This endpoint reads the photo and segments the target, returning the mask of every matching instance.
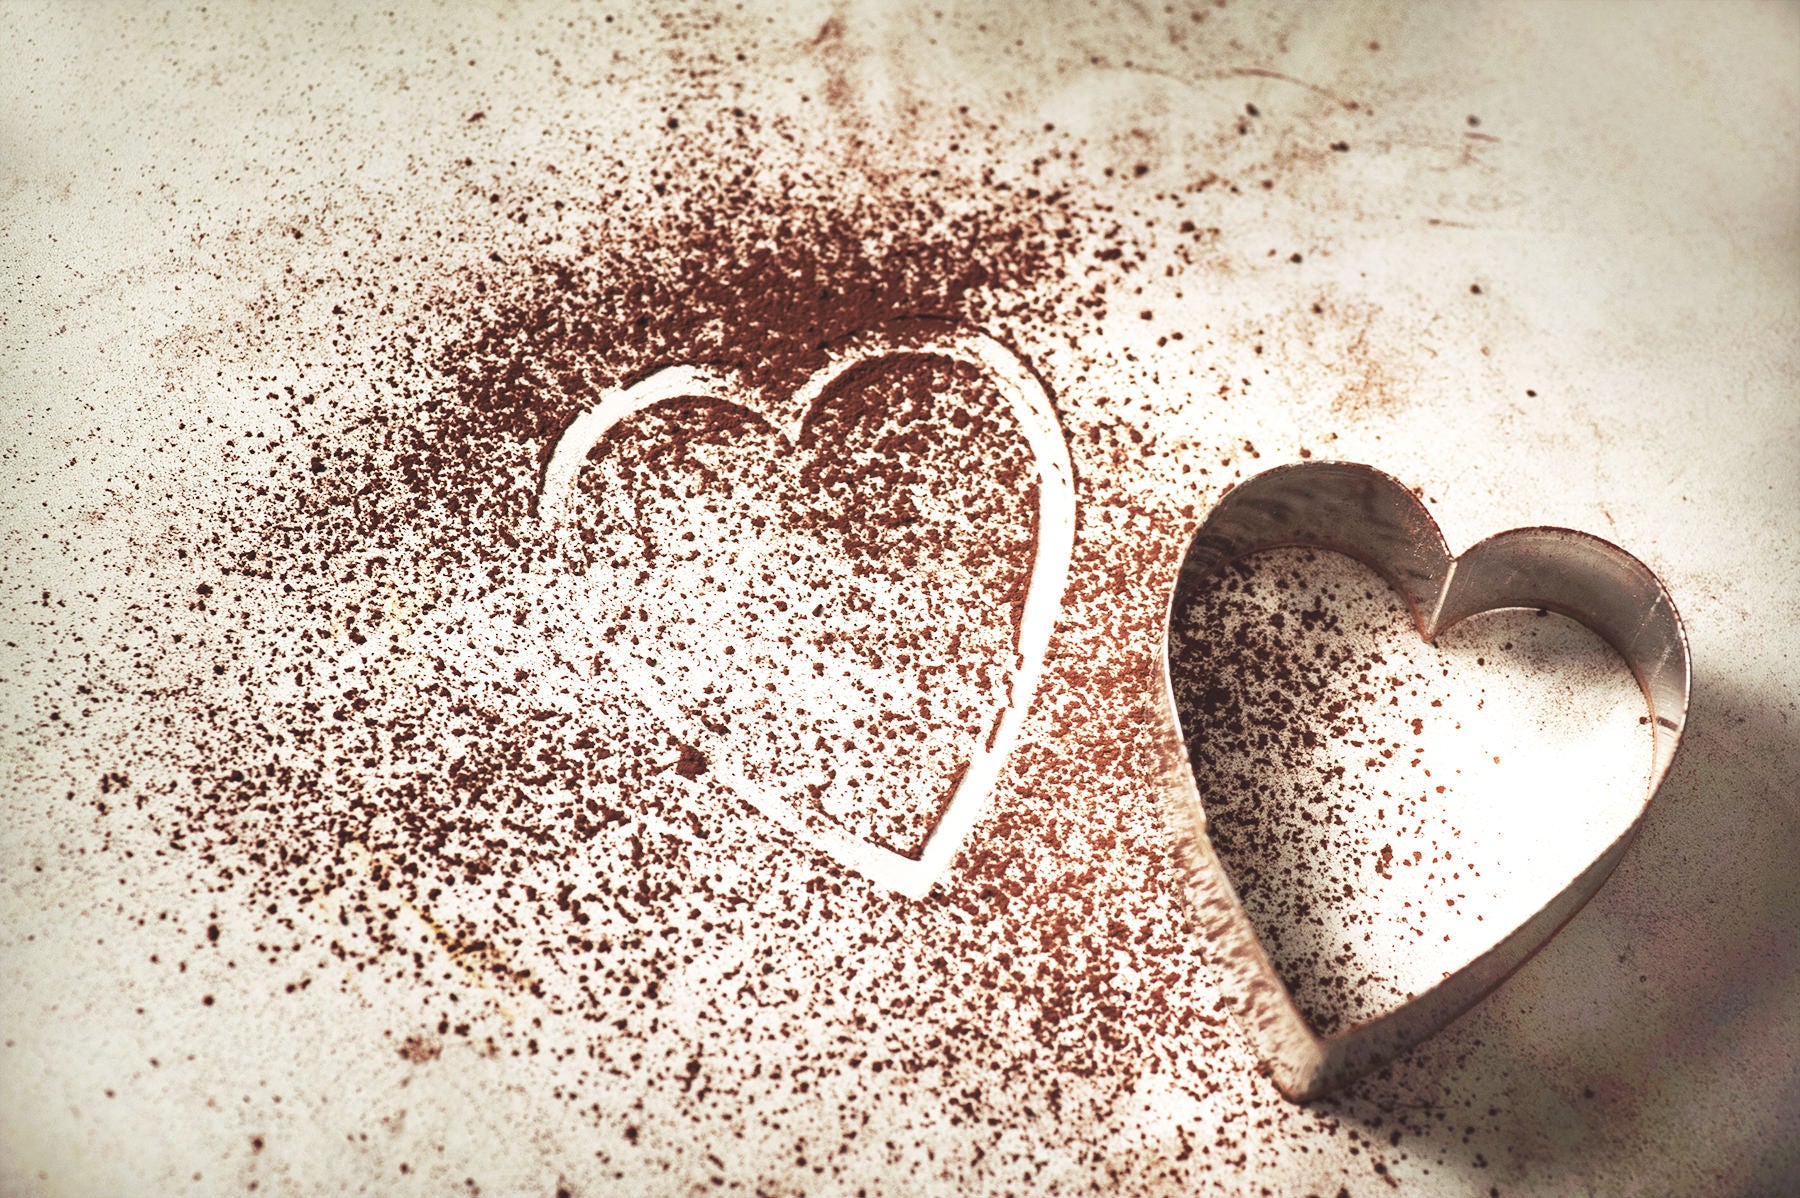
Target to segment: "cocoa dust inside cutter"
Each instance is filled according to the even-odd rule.
[[[1160,774],[1157,787],[1176,862],[1199,920],[1207,957],[1228,1002],[1280,1091],[1297,1102],[1317,1097],[1362,1075],[1418,1044],[1485,996],[1553,936],[1597,890],[1620,860],[1672,762],[1683,733],[1691,685],[1689,648],[1679,615],[1658,577],[1623,549],[1589,534],[1558,527],[1520,528],[1494,535],[1453,558],[1433,517],[1406,487],[1372,467],[1322,461],[1281,467],[1254,477],[1228,492],[1201,524],[1184,554],[1166,615],[1162,651],[1152,682]],[[1491,948],[1392,1011],[1329,1036],[1310,1027],[1265,951],[1208,836],[1202,785],[1192,772],[1169,667],[1176,615],[1195,591],[1226,564],[1257,552],[1284,547],[1316,548],[1346,555],[1379,572],[1403,597],[1422,636],[1429,641],[1470,615],[1502,608],[1544,609],[1568,616],[1600,636],[1624,658],[1647,699],[1653,728],[1653,759],[1642,806],[1622,833],[1549,902]]]

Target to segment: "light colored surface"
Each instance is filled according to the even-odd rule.
[[[593,1161],[616,1144],[547,1094],[557,1080],[470,1049],[418,1070],[394,1055],[389,984],[376,976],[335,977],[271,1006],[239,970],[199,953],[180,974],[143,963],[170,945],[157,916],[255,940],[255,914],[186,894],[164,863],[102,854],[106,824],[61,803],[73,765],[27,729],[81,647],[37,595],[116,616],[160,529],[189,525],[221,478],[165,464],[200,461],[206,416],[254,421],[243,362],[212,361],[218,330],[255,326],[257,296],[283,286],[280,228],[309,207],[424,212],[446,202],[417,164],[449,152],[471,111],[489,111],[520,156],[577,128],[638,145],[666,100],[700,77],[811,122],[806,153],[834,157],[872,123],[895,153],[936,152],[959,104],[1016,133],[1022,158],[1045,121],[1082,138],[1095,189],[1182,188],[1204,175],[1281,181],[1265,201],[1220,209],[1217,255],[1180,276],[1146,281],[1145,307],[1209,331],[1210,344],[1163,345],[1128,312],[1107,330],[1117,385],[1171,451],[1145,465],[1145,491],[1171,492],[1181,454],[1267,466],[1300,448],[1371,463],[1423,488],[1454,549],[1517,523],[1564,524],[1608,536],[1656,568],[1683,610],[1694,646],[1696,694],[1684,753],[1621,869],[1556,941],[1403,1076],[1421,1105],[1457,1096],[1393,1176],[1417,1192],[1783,1193],[1800,1182],[1800,892],[1800,706],[1800,12],[1790,6],[1552,6],[1207,9],[1208,21],[1120,6],[1074,13],[850,8],[836,49],[813,44],[829,13],[808,5],[705,22],[516,11],[195,10],[167,17],[133,8],[0,7],[0,381],[5,729],[0,836],[0,1188],[9,1193],[333,1191],[446,1193],[477,1172],[487,1193],[609,1192]],[[1332,1120],[1257,1123],[1237,1101],[1251,1062],[1227,1045],[1189,1070],[1235,1088],[1215,1102],[1148,1072],[1130,1110],[1021,1137],[1072,1185],[1114,1172],[1149,1191],[1190,1141],[1226,1137],[1279,1192],[1308,1193],[1355,1165],[1343,1127],[1383,1140],[1383,1097],[1353,1098]],[[896,1115],[867,1093],[906,1163],[961,1142],[945,1112]],[[631,1175],[638,1190],[704,1185],[710,1168],[672,1133],[661,1160]],[[709,1146],[745,1170],[789,1145],[755,1139]],[[1244,1173],[1183,1164],[1182,1184],[1242,1188]],[[870,1153],[867,1172],[909,1190],[931,1178]],[[682,1100],[625,1086],[607,1097],[672,1113]],[[848,98],[828,113],[797,98],[835,83]],[[1247,101],[1264,113],[1251,135],[1232,132]],[[1353,1193],[1388,1192],[1364,1170]]]

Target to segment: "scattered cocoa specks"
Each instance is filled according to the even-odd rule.
[[[415,1064],[422,1064],[436,1059],[442,1054],[442,1044],[433,1039],[417,1035],[406,1037],[397,1051],[402,1059]]]
[[[1210,985],[1145,796],[1144,678],[1181,539],[1219,489],[1211,445],[1188,450],[1146,433],[1141,404],[1174,402],[1143,376],[1145,398],[1117,393],[1119,328],[1209,345],[1141,296],[1144,278],[1215,256],[1237,185],[1221,177],[1157,199],[1159,226],[1084,189],[1078,144],[1053,135],[1036,158],[996,170],[975,120],[924,174],[867,153],[853,172],[790,153],[782,120],[711,97],[662,122],[669,149],[653,168],[612,158],[579,129],[502,153],[500,108],[462,118],[469,152],[419,165],[431,206],[298,204],[268,228],[233,231],[223,267],[246,273],[278,244],[281,267],[243,312],[181,340],[230,366],[231,415],[185,419],[167,448],[217,473],[189,499],[202,518],[147,532],[103,660],[46,700],[34,736],[91,736],[109,851],[158,853],[231,918],[183,930],[198,946],[251,950],[278,981],[255,1002],[278,1004],[316,984],[374,996],[393,1016],[402,1062],[425,1066],[453,1045],[507,1061],[608,1153],[593,1176],[727,1177],[762,1189],[894,1187],[1157,1190],[1258,1177],[1272,1128],[1335,1138],[1335,1121],[1284,1102],[1260,1079]],[[917,856],[1016,670],[1017,601],[1035,553],[1036,466],[993,379],[934,358],[873,363],[797,403],[836,343],[901,319],[979,331],[1017,350],[1045,380],[1071,444],[1082,517],[1064,608],[1026,734],[994,789],[991,814],[925,900],[905,901],[794,839],[750,800],[905,856]],[[685,396],[624,421],[587,459],[571,547],[536,518],[542,471],[558,435],[602,399],[671,364],[730,369],[745,381],[733,403]],[[1134,1120],[1146,1102],[1177,1109],[1182,1158],[1165,1161]],[[1042,1173],[1046,1152],[1069,1157],[1067,1178]]]

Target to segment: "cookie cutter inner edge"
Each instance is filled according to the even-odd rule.
[[[1366,465],[1327,461],[1282,466],[1255,476],[1229,491],[1205,518],[1183,555],[1165,616],[1162,645],[1151,686],[1159,739],[1159,795],[1175,861],[1198,919],[1208,957],[1232,1009],[1278,1088],[1291,1100],[1306,1101],[1346,1084],[1420,1043],[1489,993],[1554,935],[1595,892],[1621,859],[1675,757],[1685,725],[1691,687],[1691,662],[1685,630],[1669,595],[1656,575],[1625,550],[1591,534],[1558,527],[1524,527],[1497,534],[1452,557],[1435,520],[1412,492],[1392,477]],[[1377,571],[1403,596],[1421,636],[1430,641],[1469,615],[1506,608],[1544,609],[1568,616],[1603,638],[1625,659],[1647,701],[1653,732],[1653,757],[1642,804],[1628,826],[1559,893],[1488,950],[1393,1010],[1328,1036],[1309,1026],[1270,960],[1207,836],[1205,811],[1174,699],[1170,652],[1186,596],[1225,565],[1254,553],[1284,547],[1315,548],[1344,554]]]

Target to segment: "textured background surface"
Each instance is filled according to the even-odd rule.
[[[1305,9],[789,7],[706,17],[546,8],[57,8],[0,5],[0,434],[0,711],[0,1189],[9,1194],[304,1192],[532,1193],[697,1190],[717,1176],[768,1189],[1084,1189],[1306,1193],[1783,1193],[1800,1184],[1800,890],[1800,706],[1800,16],[1792,6],[1572,4]],[[1637,842],[1596,900],[1507,985],[1402,1067],[1321,1111],[1292,1112],[1261,1083],[1229,1025],[1136,1034],[1124,1055],[1158,1060],[1120,1093],[1071,1076],[1069,1110],[1045,1111],[1060,1062],[1124,1058],[1030,1053],[989,1031],[1016,1066],[977,1076],[742,1085],[760,1054],[808,1059],[776,1013],[723,1054],[743,1097],[690,1098],[675,1071],[576,1075],[470,1041],[413,1041],[418,975],[323,958],[306,976],[264,962],[260,908],[149,851],[124,815],[92,803],[111,767],[143,778],[130,735],[104,770],[92,736],[65,737],[61,680],[132,672],[109,630],[173,544],[236,503],[210,423],[257,422],[259,396],[361,347],[273,335],[284,296],[336,255],[414,278],[427,268],[343,235],[360,222],[393,235],[467,202],[451,165],[466,155],[499,172],[595,141],[647,178],[677,152],[656,143],[667,113],[750,107],[787,130],[787,162],[841,171],[928,162],[980,179],[950,143],[977,144],[1006,174],[1051,148],[1083,196],[1140,215],[1180,191],[1215,238],[1152,279],[1136,297],[1075,328],[1009,326],[1056,385],[1070,431],[1131,429],[1148,439],[1139,475],[1089,471],[1167,520],[1153,527],[1094,504],[1088,544],[1181,537],[1180,506],[1299,450],[1374,463],[1424,490],[1453,548],[1517,523],[1566,524],[1615,539],[1660,572],[1688,619],[1697,683],[1687,743]],[[1168,912],[1149,822],[1120,815],[1121,882],[1056,890],[1055,919],[1099,927],[1105,901]],[[880,927],[929,974],[982,938],[949,928],[935,915],[882,907]],[[803,1158],[858,1108],[880,1129],[823,1178]],[[149,680],[108,711],[139,734],[174,702]],[[955,1027],[917,1008],[880,1033],[925,1044]],[[999,796],[987,843],[1004,845],[1035,809]],[[799,953],[810,937],[749,929],[746,954]],[[1066,954],[1111,953],[1160,979],[1120,935],[1097,948],[1073,933]],[[1106,629],[1076,628],[1064,654],[1105,654]],[[1064,333],[1105,361],[1078,369],[1055,354]],[[1168,982],[1179,1003],[1210,1003],[1204,977]],[[838,944],[857,921],[849,902],[819,936]],[[1039,708],[1079,696],[1068,664]],[[1176,466],[1225,462],[1187,493]],[[545,1043],[582,1042],[546,1010]],[[945,894],[990,865],[962,863],[945,877]],[[1125,395],[1124,414],[1098,419],[1100,392]],[[1096,809],[1134,800],[1123,782]]]

